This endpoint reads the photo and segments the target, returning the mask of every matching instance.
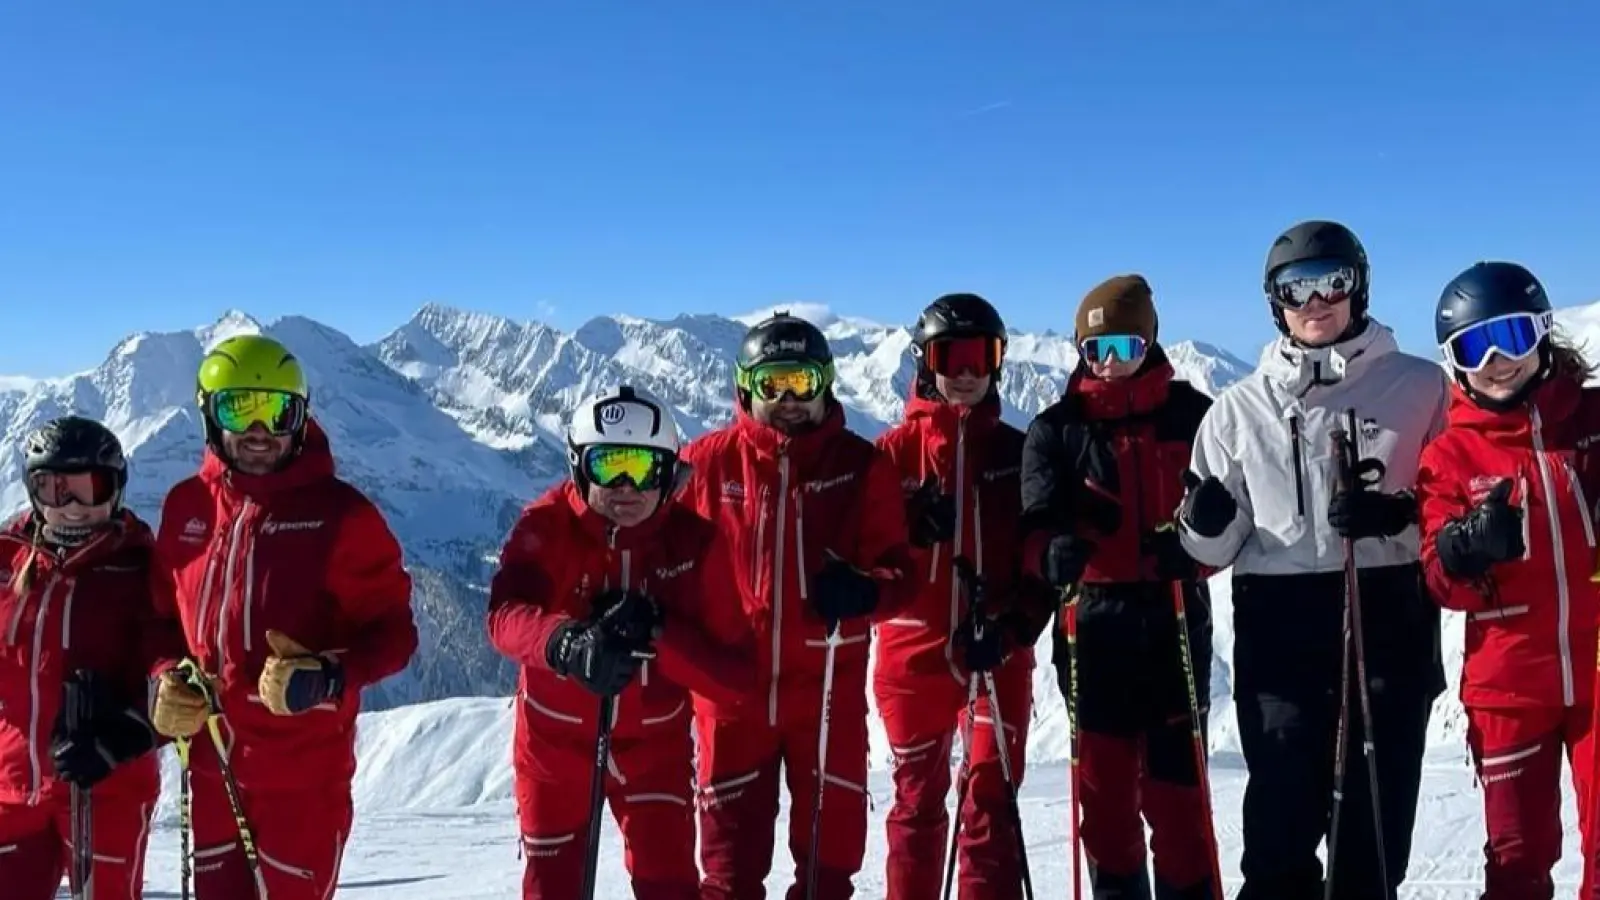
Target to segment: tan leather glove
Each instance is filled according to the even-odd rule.
[[[266,637],[272,655],[265,662],[258,683],[258,691],[264,705],[274,714],[284,716],[299,714],[341,694],[343,686],[343,671],[335,659],[315,654],[288,636],[275,630],[268,630]]]
[[[159,679],[155,701],[151,717],[151,724],[159,734],[171,738],[188,738],[199,732],[204,726],[211,713],[207,699],[204,694],[186,682],[180,673],[174,670],[168,670]]]

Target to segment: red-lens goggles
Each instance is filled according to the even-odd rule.
[[[979,376],[989,375],[999,370],[1003,355],[1002,341],[997,337],[969,336],[934,340],[928,343],[925,349],[928,368],[936,374],[947,376],[954,376],[967,372]]]
[[[27,486],[30,496],[42,506],[54,508],[63,507],[75,502],[85,506],[99,506],[109,503],[115,498],[118,486],[116,473],[105,469],[92,469],[76,472],[60,472],[41,470],[30,473],[27,477]]]

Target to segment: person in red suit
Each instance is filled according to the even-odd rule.
[[[729,578],[739,592],[746,625],[756,635],[758,696],[750,703],[731,707],[708,697],[696,704],[703,896],[707,900],[761,900],[773,859],[781,773],[790,792],[789,847],[797,868],[789,900],[804,898],[814,877],[815,900],[845,900],[854,894],[853,880],[863,863],[867,829],[867,661],[873,615],[893,616],[914,597],[901,491],[893,465],[870,442],[846,429],[844,411],[833,394],[834,362],[824,334],[802,319],[781,312],[749,329],[737,357],[735,423],[691,442],[683,454],[694,468],[687,497],[698,513],[714,522],[732,560]]]
[[[182,634],[156,616],[148,586],[153,536],[148,526],[121,503],[128,470],[120,440],[100,422],[70,415],[48,423],[23,440],[24,479],[30,506],[0,531],[0,749],[0,886],[12,900],[54,899],[65,871],[75,892],[86,888],[69,863],[82,851],[92,855],[88,881],[97,900],[136,900],[142,896],[146,842],[158,791],[157,736],[146,716],[147,674],[156,660],[182,650]],[[90,847],[75,845],[71,794],[86,790]]]
[[[197,393],[207,441],[199,473],[175,485],[165,497],[156,549],[157,607],[182,623],[189,659],[162,661],[152,721],[161,735],[194,740],[191,753],[195,894],[199,900],[270,897],[274,900],[323,900],[332,894],[351,829],[356,723],[362,689],[404,669],[419,643],[410,607],[411,585],[399,543],[374,503],[337,475],[328,437],[310,414],[308,382],[298,359],[278,341],[255,334],[222,341],[202,359]],[[242,808],[236,810],[226,780],[231,772]]]
[[[1426,581],[1439,604],[1467,614],[1461,697],[1468,716],[1468,741],[1483,787],[1487,832],[1484,900],[1549,900],[1555,895],[1551,872],[1562,852],[1560,770],[1563,753],[1571,759],[1584,853],[1582,900],[1600,899],[1596,868],[1596,735],[1593,719],[1600,609],[1600,587],[1593,583],[1595,543],[1593,498],[1600,498],[1600,392],[1583,386],[1592,369],[1576,350],[1552,337],[1553,311],[1545,290],[1532,273],[1515,263],[1489,262],[1471,266],[1445,287],[1436,311],[1436,335],[1454,375],[1447,428],[1424,449],[1417,483]]]
[[[736,595],[727,589],[728,564],[718,558],[713,525],[676,500],[687,470],[678,461],[678,433],[670,407],[644,390],[623,386],[588,399],[574,410],[568,436],[572,476],[527,507],[509,535],[489,594],[488,631],[495,649],[521,666],[514,755],[515,785],[525,856],[523,900],[569,900],[580,897],[590,823],[602,810],[589,808],[599,717],[607,704],[613,714],[604,793],[621,828],[634,896],[640,900],[699,900],[700,882],[695,860],[691,691],[736,708],[754,680],[748,636]]]
[[[966,784],[959,816],[959,897],[963,900],[1000,900],[1022,896],[1018,834],[1008,809],[1011,789],[998,757],[1002,743],[1008,750],[1012,781],[1020,786],[1032,706],[1033,645],[1053,615],[1054,603],[1039,581],[1023,578],[1020,471],[1024,435],[1002,420],[998,385],[1007,336],[1002,318],[986,300],[970,293],[942,296],[923,311],[914,331],[912,353],[918,364],[903,422],[878,440],[901,476],[918,590],[914,605],[879,624],[874,690],[894,758],[895,801],[887,820],[886,881],[889,900],[914,900],[939,895],[949,823],[946,802],[952,783],[950,763],[957,729],[974,743],[963,749]],[[973,591],[958,559],[980,580],[983,609],[973,609]],[[987,696],[983,674],[991,672],[998,698]],[[977,689],[974,721],[965,721],[975,682]],[[996,720],[1004,727],[1005,741],[996,741]]]

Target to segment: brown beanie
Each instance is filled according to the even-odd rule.
[[[1084,298],[1078,309],[1075,320],[1076,340],[1081,340],[1088,337],[1102,335],[1131,334],[1143,337],[1147,343],[1154,343],[1157,335],[1157,317],[1150,286],[1142,276],[1134,274],[1110,278],[1092,289]]]

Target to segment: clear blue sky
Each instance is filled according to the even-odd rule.
[[[976,290],[991,297],[1015,327],[1069,330],[1077,299],[1101,277],[1137,269],[1155,283],[1166,336],[1211,340],[1250,358],[1272,330],[1260,291],[1260,266],[1273,235],[1302,217],[1340,217],[1361,233],[1375,262],[1375,308],[1414,350],[1431,351],[1431,307],[1444,280],[1480,257],[1516,258],[1534,267],[1563,305],[1600,297],[1600,5],[1572,0],[1300,3],[1251,0],[472,0],[0,3],[0,373],[59,374],[91,366],[127,331],[196,327],[234,306],[265,318],[304,312],[371,341],[429,299],[572,327],[596,313],[740,312],[786,300],[821,301],[844,313],[902,322],[943,291]]]

